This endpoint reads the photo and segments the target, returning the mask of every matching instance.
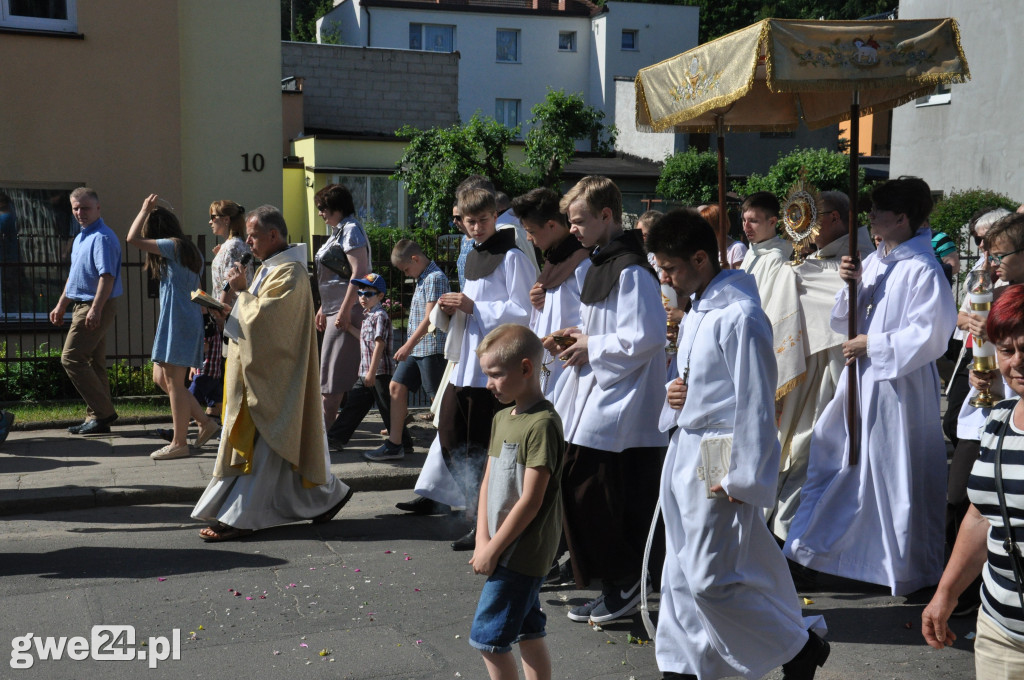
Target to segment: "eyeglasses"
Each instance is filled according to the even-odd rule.
[[[209,216],[211,221],[223,217],[227,217],[224,215],[218,215],[212,214]]]
[[[990,253],[987,257],[988,260],[997,264],[1001,264],[1003,259],[1007,256],[1024,252],[1024,247],[1010,252],[1002,253]]]
[[[978,235],[973,233],[972,237],[975,244],[975,245],[980,247],[983,243],[984,237]]]
[[[361,297],[371,297],[380,294],[378,290],[360,290],[356,293]]]

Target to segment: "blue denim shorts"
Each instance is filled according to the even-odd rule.
[[[411,356],[399,363],[392,378],[393,382],[399,383],[407,387],[410,393],[416,393],[422,385],[429,399],[433,399],[437,391],[447,363],[442,354],[436,354],[423,357]]]
[[[482,651],[494,653],[506,653],[511,651],[511,645],[521,641],[545,637],[546,616],[540,608],[539,593],[544,578],[527,576],[499,566],[484,584],[470,634],[470,645]]]

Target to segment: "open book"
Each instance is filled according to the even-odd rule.
[[[197,289],[191,293],[191,297],[192,301],[204,307],[222,311],[227,310],[228,307],[215,298],[206,293],[201,289]]]

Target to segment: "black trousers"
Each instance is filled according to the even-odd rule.
[[[585,588],[593,578],[602,578],[606,590],[610,585],[628,587],[639,581],[647,536],[659,495],[661,470],[666,449],[662,447],[642,447],[610,452],[567,443],[562,479],[564,518],[563,526],[570,552],[577,585]],[[660,581],[661,567],[664,557],[664,530],[658,530],[653,546],[649,567],[654,584]]]
[[[464,493],[467,504],[467,515],[473,518],[476,514],[480,486],[488,457],[487,453],[490,442],[491,426],[494,416],[503,406],[487,388],[457,387],[449,384],[441,400],[438,433],[444,460],[456,482]]]
[[[956,433],[958,416],[963,403],[970,389],[968,378],[968,373],[972,365],[973,357],[972,351],[968,347],[958,369],[950,378],[950,386],[947,397],[947,408],[942,420],[943,432],[955,448],[959,442]]]
[[[371,408],[376,405],[386,428],[390,429],[390,396],[389,387],[392,377],[388,375],[377,375],[373,385],[369,387],[365,385],[361,376],[347,394],[344,404],[337,418],[328,431],[328,438],[343,445],[348,442]],[[407,442],[409,435],[405,433],[403,443]]]

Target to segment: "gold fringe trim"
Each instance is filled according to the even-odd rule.
[[[712,98],[698,105],[675,113],[655,121],[651,120],[651,128],[656,132],[660,132],[717,109],[726,107],[746,95],[752,88],[761,51],[761,46],[767,34],[769,21],[766,19],[761,21],[760,33],[755,48],[749,76],[745,84],[731,93]],[[637,77],[637,81],[641,80],[644,71],[655,68],[671,60],[678,59],[682,60],[687,55],[704,47],[702,45],[681,54],[639,71]],[[704,125],[696,126],[676,131],[701,132],[714,132],[716,128],[713,124],[709,126]],[[749,27],[732,33],[737,33],[753,28]],[[645,97],[644,102],[645,110],[647,106]],[[648,110],[648,120],[650,115]]]
[[[775,396],[776,401],[780,400],[806,380],[806,372],[805,372],[789,381],[777,389]]]

